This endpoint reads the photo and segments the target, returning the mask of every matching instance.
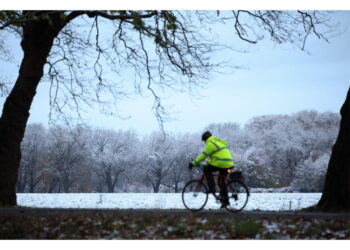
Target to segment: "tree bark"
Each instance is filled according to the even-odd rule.
[[[33,169],[32,168],[29,172],[29,185],[28,183],[29,189],[29,193],[34,193],[35,189],[35,188],[39,183],[41,180],[42,176],[37,176],[36,171]]]
[[[54,178],[51,182],[49,187],[47,191],[47,193],[53,193],[58,183],[58,179],[56,178]]]
[[[4,104],[2,115],[0,119],[0,206],[12,206],[17,205],[16,196],[16,184],[21,157],[21,152],[20,145],[23,138],[31,104],[36,93],[36,89],[43,74],[43,69],[48,55],[51,49],[54,39],[63,27],[59,14],[46,15],[47,18],[38,18],[37,20],[27,21],[23,28],[23,36],[21,44],[24,54],[21,64],[18,77],[12,90]],[[38,16],[44,14],[39,12]]]
[[[177,180],[175,183],[174,192],[177,193],[179,192],[179,185],[178,187],[179,182]]]
[[[26,174],[25,171],[23,164],[20,168],[19,166],[18,175],[18,177],[16,185],[16,189],[18,193],[23,193],[25,190],[27,183],[27,179],[28,179]]]
[[[161,182],[160,180],[157,180],[155,184],[153,184],[153,192],[155,193],[159,193],[159,190]]]
[[[114,191],[114,185],[111,183],[113,183],[112,178],[112,174],[111,167],[109,164],[107,171],[105,173],[105,179],[107,187],[108,193],[113,193]]]
[[[346,99],[340,111],[341,117],[339,133],[336,141],[332,149],[331,157],[329,162],[325,180],[325,184],[322,196],[317,205],[318,208],[324,211],[350,211],[350,88],[349,90]]]

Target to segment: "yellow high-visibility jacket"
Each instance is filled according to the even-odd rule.
[[[196,166],[197,165],[208,157],[209,157],[208,164],[219,168],[229,168],[234,166],[234,162],[231,153],[228,148],[227,146],[227,142],[224,141],[216,138],[214,136],[210,136],[205,142],[206,145],[203,151],[192,163],[192,164]]]

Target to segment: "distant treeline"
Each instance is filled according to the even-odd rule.
[[[292,190],[306,192],[321,192],[332,146],[338,133],[340,116],[332,112],[319,113],[315,111],[302,111],[292,115],[266,115],[253,118],[243,127],[236,123],[213,123],[197,133],[179,133],[164,135],[159,131],[146,136],[141,136],[132,131],[117,131],[91,128],[87,126],[78,126],[72,129],[62,126],[58,126],[47,129],[40,124],[28,124],[22,146],[22,158],[17,185],[17,192],[42,192],[46,193],[63,192],[180,192],[185,182],[198,175],[199,171],[190,171],[187,167],[189,162],[200,153],[204,146],[200,139],[201,133],[205,130],[210,130],[214,136],[227,141],[234,156],[236,168],[243,171],[249,187],[260,188],[275,188],[288,187]]]

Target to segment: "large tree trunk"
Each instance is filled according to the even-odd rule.
[[[59,14],[51,14],[46,16],[47,18],[41,18],[31,21],[27,21],[23,28],[23,38],[21,42],[21,46],[24,52],[24,56],[19,71],[19,75],[15,84],[4,105],[2,115],[0,119],[0,206],[13,206],[17,204],[16,199],[16,183],[21,157],[20,145],[23,138],[31,104],[36,92],[37,86],[43,74],[43,69],[48,55],[51,49],[54,39],[58,34],[62,27]],[[37,13],[38,16],[45,13]]]
[[[350,211],[350,88],[345,101],[340,111],[341,117],[339,133],[336,141],[332,149],[332,154],[329,163],[325,181],[325,184],[322,196],[317,206],[319,208],[325,211]]]

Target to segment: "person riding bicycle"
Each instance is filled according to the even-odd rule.
[[[204,141],[206,145],[203,151],[193,162],[189,163],[189,168],[197,166],[209,156],[209,159],[203,170],[207,180],[209,188],[209,191],[215,195],[215,185],[212,173],[213,172],[219,171],[219,175],[218,182],[220,189],[220,200],[222,204],[221,209],[229,205],[228,197],[228,193],[225,181],[227,176],[229,172],[228,169],[233,169],[234,163],[231,153],[227,146],[227,142],[226,142],[215,137],[208,131],[204,132],[202,135],[202,141]]]

